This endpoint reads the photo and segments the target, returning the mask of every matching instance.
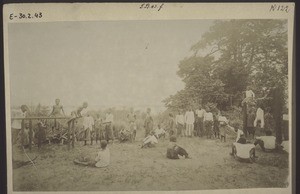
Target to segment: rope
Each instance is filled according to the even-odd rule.
[[[34,163],[31,159],[27,154],[25,151],[24,146],[22,146],[24,152],[27,157],[33,165],[36,170],[38,170]]]

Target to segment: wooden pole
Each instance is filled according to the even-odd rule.
[[[29,120],[29,150],[31,150],[32,146],[33,133],[32,126],[32,120]]]
[[[75,120],[73,120],[72,123],[72,148],[74,148],[75,138],[75,129],[74,124]]]
[[[22,119],[21,126],[21,133],[24,134],[24,129],[25,125],[24,127],[25,123],[24,119]],[[24,143],[24,139],[25,138],[21,137],[21,144],[23,147]],[[17,133],[17,135],[18,135],[18,134]]]
[[[70,150],[70,142],[71,144],[70,139],[70,134],[71,122],[68,122],[68,150]]]

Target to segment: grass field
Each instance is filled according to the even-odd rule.
[[[138,131],[138,141],[131,143],[121,143],[116,142],[109,145],[111,156],[111,165],[107,168],[101,169],[74,165],[73,161],[76,157],[83,156],[94,158],[100,145],[82,146],[82,142],[77,142],[75,148],[68,151],[67,145],[45,145],[39,152],[35,146],[29,154],[31,158],[37,155],[36,164],[37,170],[32,166],[26,166],[13,170],[13,185],[14,191],[110,191],[147,190],[191,190],[214,189],[252,188],[281,187],[287,187],[288,165],[288,153],[263,153],[260,148],[256,149],[258,158],[256,162],[252,164],[238,161],[229,155],[234,137],[223,143],[218,140],[209,140],[205,138],[178,138],[178,144],[184,147],[193,159],[168,160],[165,155],[168,143],[167,139],[160,141],[158,145],[154,148],[141,149],[142,131]],[[22,151],[14,151],[14,159],[22,160],[26,160],[26,157]]]

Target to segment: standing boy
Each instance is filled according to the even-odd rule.
[[[151,109],[149,108],[147,108],[147,113],[144,123],[145,133],[145,137],[146,137],[151,133],[149,132],[153,131],[153,119],[151,115]]]
[[[175,122],[177,130],[177,135],[183,136],[184,134],[184,123],[185,125],[184,118],[184,114],[183,116],[182,111],[179,110],[178,115],[176,115]]]
[[[189,107],[189,108],[185,115],[186,131],[186,136],[188,137],[192,137],[193,132],[194,128],[195,117],[194,116],[194,112],[193,112],[191,107]]]

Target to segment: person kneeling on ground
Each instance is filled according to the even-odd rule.
[[[230,155],[243,159],[250,159],[250,162],[254,162],[257,157],[255,154],[255,145],[254,145],[250,142],[248,142],[244,136],[244,134],[240,134],[240,137],[238,141],[233,143],[232,147],[232,151],[230,154]]]
[[[83,161],[77,160],[79,159],[74,160],[74,163],[77,164],[86,166],[90,166],[99,168],[106,167],[110,164],[110,152],[108,147],[107,149],[107,142],[106,140],[102,140],[100,141],[101,149],[98,153],[97,156],[94,161],[88,161],[88,159],[84,158],[83,157]]]
[[[191,158],[189,157],[187,151],[183,148],[177,145],[176,142],[177,141],[176,136],[174,136],[174,135],[170,137],[170,141],[169,145],[167,149],[167,158],[172,159],[179,159],[179,156],[177,155],[184,156],[185,156],[186,160],[187,159]]]
[[[154,132],[151,132],[150,135],[148,135],[145,139],[144,137],[143,143],[141,147],[141,148],[154,147],[156,143],[157,145],[158,141],[155,135],[154,136]]]
[[[275,150],[276,146],[276,137],[272,136],[272,132],[269,130],[267,131],[266,132],[266,136],[264,136],[256,137],[254,144],[256,146],[257,144],[260,145],[261,149],[264,151],[271,151]]]

